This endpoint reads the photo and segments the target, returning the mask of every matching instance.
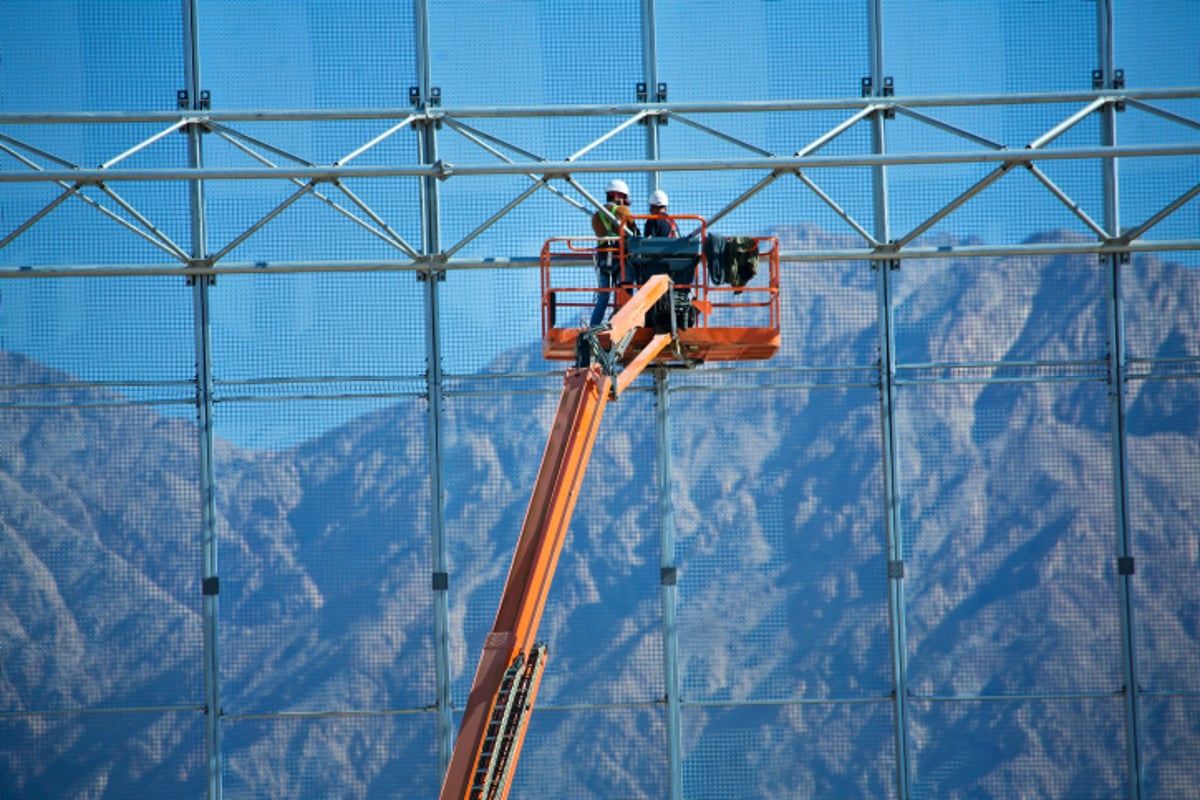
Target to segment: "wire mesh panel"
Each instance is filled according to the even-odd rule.
[[[1028,369],[1028,376],[1104,377],[1103,360],[1107,352],[1105,274],[1101,264],[1089,256],[1066,255],[1053,257],[1009,257],[990,262],[946,260],[905,261],[900,271],[892,273],[896,356],[899,367],[920,366],[969,367],[987,364],[1010,364],[1005,374],[1015,375],[1017,369]]]
[[[769,392],[688,392],[673,400],[673,451],[680,574],[680,672],[684,698],[690,701],[751,701],[811,698],[879,697],[890,691],[887,651],[884,538],[878,504],[879,474],[872,469],[879,445],[874,393],[869,390],[781,390]],[[767,404],[756,414],[755,395],[767,397],[789,411],[776,419]]]
[[[26,677],[6,685],[10,711],[195,702],[199,694],[198,548],[194,547],[197,524],[194,430],[186,423],[163,419],[152,407],[95,406],[66,402],[70,389],[21,392],[29,406],[3,409],[4,433],[0,454],[4,467],[6,499],[0,507],[6,569],[5,604],[29,625],[7,631],[6,667]],[[47,639],[31,633],[42,626],[57,633]],[[113,641],[128,631],[129,640],[114,648]]]
[[[817,263],[782,264],[781,269],[781,351],[767,367],[815,367],[823,370],[872,368],[878,357],[878,348],[875,287],[876,274],[866,262],[848,263]],[[803,249],[808,246],[824,249],[821,234],[803,229],[780,236],[780,246],[782,250]],[[843,373],[829,382],[845,381],[848,377]],[[861,382],[864,377],[856,375],[851,379]]]
[[[1107,428],[1093,429],[1072,419],[1076,407],[1108,404],[1103,383],[1068,385],[904,386],[898,401],[899,464],[906,560],[909,678],[915,694],[960,696],[1115,691],[1122,686],[1116,576],[1110,445]]]
[[[5,724],[6,757],[0,760],[0,783],[24,796],[86,796],[97,791],[179,793],[203,786],[202,705],[197,431],[181,418],[194,415],[190,300],[183,280],[146,278],[120,282],[71,278],[5,282],[0,320],[0,496],[0,614],[6,621],[0,628],[0,705],[15,718]],[[159,769],[167,757],[176,761],[176,771]]]
[[[94,392],[63,395],[57,402],[109,403],[152,402],[167,408],[176,403],[194,404],[195,357],[191,290],[182,277],[130,277],[120,281],[77,277],[6,281],[0,288],[0,385],[71,386],[84,383]],[[182,415],[186,408],[172,412]]]
[[[163,417],[162,408],[134,404],[104,390],[59,385],[31,386],[50,377],[44,368],[19,356],[0,353],[5,380],[26,386],[5,391],[0,418],[0,581],[0,650],[3,656],[0,708],[14,719],[4,721],[6,758],[0,759],[0,781],[21,796],[84,796],[105,789],[128,792],[152,789],[168,794],[194,789],[203,780],[201,718],[202,701],[196,438],[192,425]],[[160,770],[164,759],[173,760],[177,770]]]
[[[214,370],[222,383],[256,380],[301,379],[317,383],[323,380],[400,382],[425,376],[425,313],[423,288],[412,273],[362,272],[348,275],[333,273],[303,275],[223,276],[211,292]]]
[[[281,2],[244,3],[200,0],[198,7],[205,89],[210,91],[214,108],[232,109],[335,108],[375,106],[407,106],[407,88],[415,84],[416,66],[413,4],[372,0]]]
[[[179,5],[167,2],[143,3],[135,16],[124,5],[98,0],[75,0],[55,6],[52,12],[39,0],[8,0],[0,10],[0,49],[5,55],[0,65],[1,109],[5,111],[89,111],[174,109],[177,90],[183,88],[182,24]],[[110,46],[95,46],[101,41]]]
[[[212,368],[216,379],[215,402],[253,401],[235,414],[220,415],[216,432],[224,439],[245,446],[276,449],[289,447],[379,408],[383,403],[424,391],[425,351],[425,315],[423,288],[411,272],[368,272],[352,274],[328,273],[293,275],[223,276],[209,292],[212,320]],[[288,400],[324,397],[328,402],[288,404]]]
[[[424,401],[377,401],[377,410],[286,450],[268,451],[219,446],[215,465],[222,570],[221,615],[223,705],[230,713],[337,712],[427,707],[434,697],[432,596],[429,587],[430,562],[428,450]],[[220,404],[215,423],[219,431],[227,415],[256,410],[252,404]],[[291,406],[335,402],[292,400]]]
[[[1139,700],[1139,740],[1144,768],[1142,783],[1145,797],[1155,800],[1188,796],[1195,792],[1195,777],[1200,767],[1200,731],[1196,725],[1200,715],[1200,700],[1195,695],[1170,697],[1142,696]]]
[[[118,796],[203,797],[207,782],[202,709],[183,711],[114,711],[97,714],[40,715],[35,713],[0,719],[0,738],[4,743],[0,771],[6,795],[18,798],[35,797],[73,797]]]
[[[543,709],[533,715],[521,754],[520,765],[512,780],[511,799],[518,800],[552,797],[567,800],[603,800],[607,798],[657,798],[667,796],[667,763],[665,755],[666,721],[662,707],[623,708]]]
[[[719,706],[685,706],[682,719],[685,740],[683,758],[683,796],[689,798],[793,798],[896,797],[895,764],[890,705],[883,703],[860,704],[764,705],[730,708]]]
[[[608,407],[573,519],[571,535],[566,542],[538,637],[547,643],[547,664],[538,699],[549,704],[597,704],[657,702],[664,698],[662,642],[663,635],[659,583],[659,515],[653,428],[653,398],[644,392],[628,391]]]
[[[1127,86],[1159,86],[1163,87],[1200,85],[1200,63],[1194,58],[1175,64],[1169,59],[1163,58],[1163,54],[1172,52],[1178,43],[1200,39],[1200,16],[1193,12],[1197,10],[1195,0],[1177,3],[1166,0],[1142,0],[1138,2],[1117,2],[1113,4],[1113,28],[1116,67],[1123,69]]]
[[[248,798],[309,797],[332,797],[366,800],[436,796],[440,783],[437,765],[433,715],[425,713],[394,715],[385,714],[354,717],[318,717],[282,719],[237,719],[224,723],[224,741],[229,753],[224,764],[224,790],[232,796]]]
[[[1197,448],[1197,399],[1200,395],[1200,379],[1163,378],[1158,380],[1130,381],[1129,394],[1137,398],[1131,404],[1128,420],[1128,457],[1131,469],[1130,524],[1133,537],[1136,575],[1131,579],[1136,603],[1139,681],[1148,691],[1200,691],[1200,616],[1200,597],[1195,576],[1200,565],[1197,505],[1200,501],[1200,452]]]
[[[658,596],[658,538],[652,429],[648,422],[647,397],[628,392],[606,410],[539,629],[539,639],[547,643],[548,659],[538,701],[554,704],[651,702],[662,697],[661,623]],[[464,706],[485,636],[491,628],[546,441],[557,398],[550,394],[489,395],[478,397],[454,395],[447,397],[445,450],[451,618],[465,635],[465,649],[455,656],[455,705]],[[462,564],[474,565],[472,571],[462,572]],[[520,464],[516,472],[502,466]]]
[[[448,375],[545,373],[548,369],[561,370],[561,365],[551,365],[540,358],[541,297],[538,270],[531,268],[509,268],[492,270],[474,270],[468,275],[461,272],[449,276],[437,286],[442,368]]]
[[[498,603],[555,410],[561,379],[544,378],[536,380],[536,393],[498,394],[451,396],[445,398],[441,443],[446,498],[444,512],[451,626],[452,699],[456,708],[464,709],[485,637],[494,621]]]
[[[942,0],[907,1],[884,0],[882,36],[888,59],[887,71],[895,77],[895,94],[903,96],[926,94],[989,94],[1090,89],[1096,49],[1097,8],[1095,3],[1045,3],[1034,0],[990,0],[967,3],[947,3]],[[1063,31],[1072,31],[1069,39],[1062,38]]]
[[[1182,253],[1165,258],[1140,257],[1122,271],[1121,287],[1125,303],[1126,337],[1130,377],[1125,386],[1130,529],[1135,573],[1130,579],[1135,605],[1135,634],[1140,684],[1151,692],[1198,691],[1196,677],[1200,672],[1200,631],[1196,628],[1198,602],[1195,574],[1199,564],[1196,504],[1200,500],[1197,445],[1200,423],[1197,408],[1200,401],[1200,345],[1194,334],[1200,307],[1200,275],[1194,267],[1194,253]]]
[[[1195,373],[1195,360],[1200,357],[1200,343],[1193,334],[1200,326],[1200,255],[1193,250],[1168,254],[1148,254],[1134,258],[1132,265],[1121,268],[1120,292],[1123,299],[1125,328],[1123,332],[1132,372],[1138,375],[1186,375]],[[1136,393],[1130,398],[1136,401]]]
[[[546,105],[576,103],[632,103],[636,98],[636,82],[641,80],[641,12],[638,0],[617,0],[598,7],[539,3],[532,0],[480,4],[466,0],[452,0],[430,4],[430,36],[434,65],[431,81],[441,88],[444,104],[458,106]],[[468,46],[481,60],[471,63],[454,55]],[[472,64],[487,64],[487,69],[478,69]]]
[[[668,0],[655,3],[658,80],[667,84],[668,99],[693,101],[748,100],[842,97],[858,94],[860,77],[869,73],[867,4],[847,4],[834,7],[818,4],[766,2],[762,0],[733,4],[705,1]]]
[[[1023,699],[964,702],[935,702],[914,700],[909,703],[912,737],[912,794],[914,798],[1039,797],[1120,797],[1127,792],[1125,741],[1121,698],[1117,697],[1089,697],[1085,698]]]

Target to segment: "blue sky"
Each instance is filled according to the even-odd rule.
[[[200,5],[202,80],[219,108],[405,107],[415,74],[411,11],[392,3],[205,0]],[[235,381],[301,377],[420,377],[424,369],[419,287],[408,274],[385,280],[328,275],[285,278],[227,277],[213,290],[217,376]],[[642,79],[638,2],[610,4],[608,30],[596,30],[594,5],[581,2],[435,0],[430,3],[432,75],[448,106],[631,102],[633,84]],[[671,0],[657,4],[659,73],[672,101],[853,97],[867,68],[867,3]],[[180,5],[173,0],[6,0],[0,4],[0,113],[41,111],[169,109],[182,80]],[[884,73],[894,77],[899,95],[995,93],[1087,89],[1095,62],[1096,4],[1082,0],[923,0],[884,3]],[[171,387],[128,389],[137,399],[188,399],[173,383],[193,377],[190,293],[169,277],[122,283],[76,279],[0,281],[0,344],[88,380],[160,382]],[[537,335],[532,275],[501,271],[453,276],[442,288],[448,317],[446,370],[471,373],[482,369],[497,352],[528,345]],[[1116,59],[1131,87],[1200,86],[1200,0],[1139,0],[1115,5]],[[73,199],[0,251],[0,265],[165,262],[165,255]],[[307,197],[230,255],[232,261],[382,258],[401,256]],[[1031,232],[1076,221],[1027,175],[1007,178],[937,230],[999,243],[1020,241]],[[585,232],[586,216],[543,192],[461,251],[474,257],[532,257],[545,235]],[[0,131],[84,166],[95,165],[156,130],[155,126],[0,126]],[[983,174],[980,167],[891,170],[892,235],[901,235]],[[232,414],[221,435],[253,446],[285,446],[381,401],[321,401],[302,423],[269,411]],[[337,159],[391,123],[244,124],[236,127],[319,164]],[[1138,221],[1200,180],[1197,160],[1142,159],[1122,163],[1124,222]],[[837,233],[851,232],[794,179],[779,182],[725,221],[731,233],[810,221]],[[443,185],[443,246],[451,246],[527,185],[526,178],[452,179]],[[803,117],[710,115],[701,121],[770,151],[789,155],[846,115],[831,111]],[[216,249],[293,190],[280,182],[210,184],[210,248]],[[563,158],[614,124],[614,119],[472,122],[548,159]],[[1008,145],[1019,147],[1074,109],[1044,106],[1031,112],[1004,108],[929,111]],[[711,214],[752,184],[757,175],[664,175],[676,211]],[[118,190],[184,246],[188,236],[186,198],[180,187],[118,185]],[[354,186],[413,245],[419,245],[414,181]],[[870,191],[863,170],[825,171],[812,176],[860,221],[870,222]],[[713,158],[749,153],[676,124],[662,129],[663,157]],[[54,186],[3,183],[0,239],[59,192]],[[1044,168],[1098,220],[1103,219],[1095,165],[1057,163]],[[1124,143],[1195,140],[1195,131],[1129,111],[1119,121]],[[967,149],[966,143],[900,118],[888,128],[893,149]],[[363,157],[361,163],[412,162],[416,140],[407,130]],[[150,167],[182,163],[184,136],[174,136],[129,163]],[[645,152],[640,128],[596,150],[596,158],[638,158]],[[490,161],[482,151],[443,129],[443,156],[452,161]],[[209,136],[209,163],[249,163],[244,155]],[[1179,214],[1160,229],[1163,236],[1195,238],[1194,215]],[[862,125],[826,152],[863,151],[867,129]],[[1085,124],[1065,143],[1090,144],[1097,128]],[[1196,120],[1200,104],[1186,100],[1166,107]],[[581,181],[596,195],[607,176],[586,176]],[[24,168],[0,151],[0,171]],[[636,175],[635,196],[647,182]]]

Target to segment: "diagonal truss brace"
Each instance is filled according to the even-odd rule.
[[[854,109],[855,113],[786,159],[684,116],[684,112],[802,110],[803,103],[745,104],[746,108],[677,105],[652,109],[615,107],[583,109],[590,115],[619,114],[626,118],[563,161],[550,162],[461,121],[471,117],[514,116],[519,110],[464,109],[455,120],[454,113],[440,109],[436,119],[506,164],[498,170],[470,164],[456,169],[440,163],[435,174],[444,180],[457,174],[524,174],[532,183],[458,243],[432,257],[445,261],[543,187],[585,213],[601,205],[573,179],[569,165],[648,116],[667,116],[764,158],[705,163],[581,162],[580,171],[713,169],[770,170],[767,174],[710,219],[723,217],[787,173],[793,173],[820,201],[846,223],[877,253],[899,251],[1020,164],[1105,245],[1126,246],[1200,195],[1200,184],[1192,187],[1144,221],[1121,235],[1106,231],[1043,172],[1034,161],[1067,157],[1119,158],[1127,155],[1192,154],[1191,147],[1105,148],[1092,157],[1079,149],[1046,150],[1046,145],[1106,105],[1118,103],[1200,131],[1200,123],[1123,93],[1069,97],[1085,105],[1020,150],[1008,151],[1004,145],[916,110],[919,106],[958,105],[949,98],[889,98],[887,103],[868,102]],[[866,156],[816,158],[809,167],[802,160],[871,114],[889,110],[996,152],[978,158],[998,166],[900,239],[882,245],[806,173],[818,167],[860,164]],[[280,167],[280,176],[292,181],[298,190],[209,260],[221,258],[305,194],[310,194],[416,262],[425,259],[343,182],[346,177],[382,177],[418,173],[392,167],[340,170],[349,162],[414,123],[433,121],[425,112],[401,119],[324,170],[275,147],[220,125],[208,116],[174,118],[159,132],[89,171],[0,133],[0,149],[43,177],[33,179],[58,184],[63,192],[0,240],[2,249],[72,196],[81,200],[184,263],[192,263],[181,248],[107,184],[114,180],[175,180],[177,170],[113,170],[110,176],[101,174],[186,125],[200,124],[249,154],[262,165],[276,168],[261,152],[275,153],[307,168],[302,171]],[[926,160],[902,154],[873,156],[888,163],[972,163],[964,154],[945,153]],[[583,203],[552,186],[551,179],[560,177],[587,202]],[[95,186],[118,207],[116,211],[86,194],[86,186]],[[319,184],[328,183],[350,201],[342,204],[320,190]],[[244,177],[211,171],[188,179]],[[66,169],[43,169],[32,158],[43,158]],[[529,168],[501,152],[500,147],[531,161]],[[17,173],[3,175],[3,180],[29,181]],[[285,115],[278,119],[306,119],[306,115]],[[1030,156],[1030,150],[1043,150],[1044,157]],[[1033,102],[1063,101],[1034,97]],[[364,118],[388,118],[381,112]],[[827,107],[852,108],[847,103]],[[553,107],[544,113],[562,113]],[[1142,93],[1155,100],[1158,94]]]
[[[548,176],[525,173],[534,183],[441,255],[442,259],[448,258],[485,231],[534,194],[540,188],[546,188],[560,198],[582,210],[587,208],[550,186]],[[487,140],[542,162],[546,160],[499,139],[458,123],[453,123],[449,126],[470,141],[508,164],[516,163],[501,152],[487,144]],[[624,130],[652,115],[651,111],[639,111],[597,138],[567,158],[566,162],[573,162]],[[604,206],[568,177],[564,176],[569,184],[582,194],[598,210],[604,210]],[[449,121],[442,117],[443,122]]]
[[[861,237],[873,247],[879,244],[863,226],[801,170],[797,168],[789,170],[776,170],[765,176],[724,208],[709,217],[710,224],[722,218],[773,183],[786,172],[791,172],[840,218],[844,221]],[[795,153],[793,157],[803,157],[814,153],[883,106],[869,105],[820,136],[808,145]],[[667,113],[670,117],[699,130],[763,156],[776,157],[775,153],[749,144],[682,115]]]
[[[114,221],[185,264],[188,259],[187,254],[162,231],[139,212],[127,201],[100,180],[93,183],[136,221],[136,225],[82,192],[83,187],[90,184],[84,180],[72,184],[63,180],[54,180],[55,184],[65,191],[37,212],[0,241],[0,248],[3,248],[48,215],[57,206],[74,196]],[[0,133],[0,151],[7,153],[34,171],[44,171],[43,167],[14,148],[20,148],[27,152],[72,169],[79,169],[77,165]],[[181,127],[176,124],[118,157],[103,164],[100,168],[105,169]]]
[[[909,233],[887,245],[886,249],[893,251],[903,248],[1005,175],[1020,161],[1006,160],[983,178],[972,185],[924,221],[915,226]],[[1026,145],[1026,150],[1040,150],[1052,141],[1110,102],[1116,102],[1115,98],[1098,97]],[[1077,205],[1040,172],[1031,161],[1024,161],[1025,165],[1053,194],[1103,238],[1108,238],[1102,228],[1089,219]],[[939,123],[936,127],[959,134],[959,129]],[[994,143],[971,134],[973,140],[994,147]],[[929,120],[925,115],[915,115],[922,120]],[[995,149],[1006,150],[1000,147]]]
[[[414,259],[420,258],[420,254],[399,235],[394,229],[355,194],[348,189],[340,179],[334,179],[330,183],[350,199],[371,221],[367,222],[323,193],[313,188],[312,195],[372,234]],[[252,148],[250,144],[268,150],[305,166],[315,166],[305,160],[222,125],[210,123],[209,128],[221,138],[265,166],[275,168],[279,166]],[[410,118],[376,139],[370,147],[400,129],[412,119]],[[342,160],[343,164],[366,150],[365,145]],[[297,178],[288,178],[295,185],[302,188],[306,185]]]

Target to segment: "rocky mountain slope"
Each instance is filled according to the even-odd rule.
[[[906,264],[896,283],[897,408],[898,521],[903,535],[909,743],[916,787],[935,797],[1112,795],[1124,786],[1123,674],[1102,273],[1090,257]],[[676,522],[685,780],[696,797],[889,796],[894,792],[891,647],[878,390],[867,384],[672,394],[673,503]],[[0,353],[0,374],[17,400],[0,410],[0,780],[4,798],[202,796],[204,789],[201,564],[196,432],[191,424],[86,388],[16,353]],[[435,697],[428,460],[424,402],[383,408],[284,452],[247,451],[219,441],[216,462],[225,789],[233,796],[426,797],[436,794]],[[531,796],[657,797],[665,785],[660,563],[650,395],[634,391],[609,408],[541,631],[552,653],[516,789]],[[1200,381],[1134,379],[1127,387],[1130,538],[1137,561],[1133,595],[1140,688],[1152,693],[1199,690]],[[545,440],[557,385],[545,393],[448,398],[443,436],[454,700],[464,702]],[[875,354],[873,272],[824,266],[798,269],[787,309],[795,365],[871,367]],[[1200,355],[1194,269],[1138,258],[1125,276],[1127,345],[1137,359]],[[1141,704],[1148,782],[1163,797],[1195,783],[1200,741],[1194,701],[1146,698]],[[514,367],[537,364],[534,350],[507,355]],[[576,704],[631,704],[623,709],[579,710]],[[1004,361],[1005,368],[938,366]]]

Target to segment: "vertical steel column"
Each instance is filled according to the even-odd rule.
[[[445,274],[442,270],[417,274],[425,283],[425,304],[428,416],[428,440],[430,463],[430,514],[434,602],[436,694],[438,761],[439,774],[444,775],[451,761],[455,736],[452,705],[448,610],[448,579],[444,523],[444,476],[441,441],[442,378],[438,317],[438,282]],[[428,0],[414,0],[416,65],[420,108],[429,108],[431,93],[431,79]],[[438,180],[432,177],[423,177],[421,181],[422,254],[427,256],[440,252],[440,206]],[[434,164],[439,159],[434,125],[427,122],[416,124],[420,164]]]
[[[665,367],[654,370],[656,472],[659,506],[660,573],[660,594],[663,625],[663,663],[667,721],[668,800],[682,800],[683,795],[679,669],[678,665],[677,584],[674,514],[672,498],[669,375]],[[642,50],[643,74],[649,96],[657,98],[658,83],[655,0],[642,0]],[[660,158],[659,135],[659,118],[647,119],[647,160],[656,161]],[[647,181],[647,195],[660,187],[659,172],[650,172]]]
[[[1121,627],[1121,645],[1129,798],[1137,800],[1143,796],[1140,751],[1138,695],[1140,690],[1136,666],[1132,590],[1134,567],[1133,549],[1129,525],[1125,393],[1127,364],[1124,346],[1124,324],[1121,291],[1121,265],[1127,254],[1108,254],[1100,257],[1106,266],[1108,369],[1108,386],[1113,473],[1114,519],[1115,524],[1119,615]],[[1112,0],[1101,0],[1097,3],[1098,17],[1098,60],[1105,88],[1115,89],[1115,71]],[[1103,164],[1105,227],[1110,237],[1120,236],[1119,191],[1119,174],[1117,158],[1105,158]],[[1117,142],[1115,105],[1109,102],[1102,110],[1101,136],[1103,147],[1114,147]]]
[[[216,529],[213,412],[213,376],[212,372],[209,291],[213,278],[206,276],[194,276],[192,283],[196,376],[200,497],[201,507],[203,668],[207,770],[207,795],[210,800],[219,800],[222,796],[222,768],[219,683],[218,629],[219,609],[218,547]],[[182,0],[185,83],[189,106],[193,110],[200,109],[201,89],[197,1]],[[192,263],[203,263],[207,258],[206,213],[203,181],[194,179],[189,185]],[[195,169],[203,167],[203,151],[200,125],[192,125],[187,128],[188,167]]]
[[[895,433],[895,357],[891,305],[891,271],[899,268],[899,261],[874,262],[877,270],[877,314],[879,337],[880,419],[887,550],[888,607],[891,633],[897,797],[902,800],[910,797],[910,771],[908,754],[906,620],[904,585],[904,553],[897,476],[898,463]],[[882,0],[870,0],[869,21],[871,82],[875,95],[884,93],[884,68]],[[879,242],[890,242],[889,208],[886,166],[873,167],[874,220],[875,236]],[[877,110],[872,116],[872,151],[877,154],[886,153],[885,113]]]
[[[656,470],[659,507],[660,577],[663,630],[664,683],[667,707],[668,793],[669,800],[683,800],[680,705],[681,700],[678,660],[677,613],[677,574],[671,473],[672,469],[670,427],[670,403],[668,371],[661,367],[654,371],[655,405]]]
[[[646,84],[648,97],[656,97],[658,83],[656,31],[655,0],[642,0],[642,52],[643,74]],[[659,118],[645,119],[647,132],[647,159],[656,162],[659,158],[659,139],[658,134]],[[649,172],[647,176],[647,195],[659,188],[659,172]],[[645,207],[637,213],[645,213]]]

